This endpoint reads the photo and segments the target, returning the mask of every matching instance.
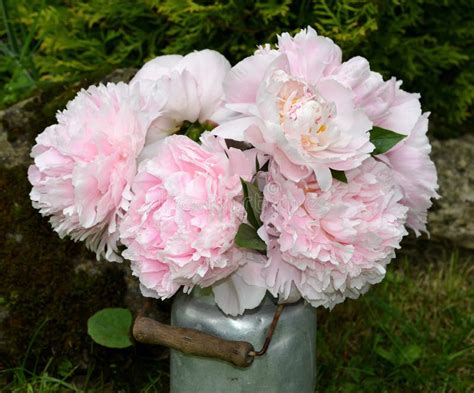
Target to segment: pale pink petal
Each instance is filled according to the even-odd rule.
[[[132,84],[142,80],[146,80],[155,81],[163,76],[168,75],[171,70],[178,65],[183,58],[183,56],[179,55],[163,55],[155,58],[147,62],[137,73],[132,80],[131,83]]]
[[[420,94],[408,93],[400,89],[398,89],[392,102],[391,103],[388,114],[379,120],[374,121],[375,125],[403,134],[408,135],[415,125],[421,115]],[[401,83],[396,86],[399,87]]]
[[[136,90],[123,83],[90,87],[80,92],[75,99],[69,102],[65,111],[57,114],[57,124],[49,127],[37,137],[37,144],[32,150],[32,156],[35,162],[29,171],[29,179],[33,186],[30,196],[34,207],[38,208],[43,215],[50,216],[50,222],[61,237],[68,236],[75,240],[85,241],[87,247],[96,252],[97,258],[102,256],[111,261],[120,261],[118,254],[118,224],[125,213],[128,205],[127,199],[136,169],[136,161],[145,142],[146,133],[153,117],[145,107]]]
[[[228,277],[214,284],[213,291],[216,303],[223,312],[229,315],[234,316],[242,314],[245,310],[254,308],[260,305],[264,298],[267,289],[265,285],[260,273],[263,266],[263,261],[256,262],[252,261],[247,261],[245,265]]]
[[[216,51],[206,49],[201,51],[190,53],[184,57],[177,67],[179,71],[187,70],[194,78],[197,82],[198,95],[201,108],[199,116],[199,121],[204,121],[210,119],[223,100],[224,93],[223,88],[223,81],[231,67],[226,58]]]
[[[254,55],[246,58],[233,67],[224,81],[224,87],[226,102],[231,103],[248,103],[255,102],[259,85],[265,74],[269,65],[273,62],[275,58],[279,55],[277,51],[268,51],[264,52],[260,51]]]
[[[245,141],[245,131],[257,121],[254,117],[243,117],[237,119],[225,122],[212,130],[212,135],[218,136],[225,139],[231,139],[237,141]]]
[[[330,39],[326,37],[318,36],[316,32],[311,26],[302,30],[292,38],[288,33],[284,33],[279,37],[278,44],[279,52],[286,54],[289,61],[292,75],[304,79],[311,84],[316,84],[322,77],[331,73],[333,69],[341,64],[342,53],[339,47]]]
[[[431,200],[440,197],[437,193],[438,185],[436,168],[429,156],[431,149],[429,141],[426,135],[428,128],[428,113],[420,116],[415,126],[408,137],[387,153],[378,157],[384,160],[393,170],[395,179],[402,189],[404,196],[401,202],[409,208],[408,214],[407,225],[414,230],[418,236],[422,230],[426,232],[427,212],[432,204]]]
[[[255,170],[256,152],[228,149],[224,140],[206,133],[201,138],[202,146],[183,135],[172,135],[155,144],[154,157],[142,162],[132,187],[133,196],[126,216],[120,226],[121,241],[127,248],[124,254],[133,262],[134,270],[143,285],[162,298],[170,296],[180,287],[189,292],[195,285],[207,287],[227,277],[242,265],[242,254],[234,245],[234,239],[240,224],[245,220],[245,210],[242,203],[243,194],[241,178],[251,180]],[[240,170],[234,169],[237,161]]]
[[[282,176],[275,162],[271,164],[264,190],[264,200],[261,218],[264,226],[258,232],[266,240],[268,260],[262,273],[270,292],[285,303],[296,299],[295,293],[299,294],[314,306],[332,307],[346,298],[355,298],[366,291],[368,287],[380,281],[385,273],[385,267],[394,255],[394,250],[400,246],[400,241],[406,233],[404,226],[408,209],[402,205],[402,195],[388,166],[374,159],[368,159],[359,167],[347,172],[348,184],[336,180],[328,190],[324,191],[313,175],[299,182],[292,182]]]

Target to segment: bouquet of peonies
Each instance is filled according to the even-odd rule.
[[[380,74],[371,71],[367,60],[359,56],[342,63],[341,48],[309,27],[293,37],[286,33],[281,35],[275,48],[265,45],[233,67],[216,51],[205,50],[183,55],[160,56],[146,63],[129,84],[122,83],[94,86],[80,92],[57,117],[57,122],[39,135],[31,154],[35,162],[29,169],[32,205],[47,217],[59,235],[82,241],[98,255],[110,261],[130,260],[144,296],[166,299],[181,289],[189,293],[195,286],[212,288],[217,305],[226,313],[234,316],[259,305],[268,290],[280,302],[293,302],[303,298],[314,306],[332,307],[346,298],[356,298],[382,279],[408,226],[418,234],[426,229],[427,211],[436,195],[437,177],[427,136],[428,113],[422,113],[418,94],[405,92],[394,78],[385,82]]]

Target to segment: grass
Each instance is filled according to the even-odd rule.
[[[473,311],[474,295],[472,281],[474,271],[471,258],[460,259],[458,254],[454,253],[449,260],[424,265],[412,263],[406,258],[390,268],[386,280],[359,300],[346,302],[330,313],[320,312],[318,341],[318,392],[407,392],[411,391],[442,392],[465,392],[474,389],[474,337],[473,330],[474,316]]]
[[[348,301],[331,311],[319,310],[317,345],[318,373],[317,392],[465,392],[474,391],[474,317],[473,310],[474,300],[472,255],[461,256],[456,252],[443,260],[422,264],[406,257],[391,264],[386,280],[357,301]],[[20,392],[90,392],[117,391],[110,381],[92,377],[89,383],[74,384],[76,371],[72,365],[60,374],[50,373],[48,365],[39,372],[25,370],[25,366],[4,370],[0,376],[0,380],[9,381],[5,391]],[[120,391],[165,392],[168,381],[166,362],[156,362],[150,358],[139,389],[136,385],[120,386]],[[88,376],[96,375],[98,370],[89,369]]]
[[[84,390],[79,388],[73,384],[66,382],[67,376],[60,378],[50,376],[48,372],[49,364],[39,373],[32,372],[20,367],[7,370],[6,372],[10,375],[11,381],[2,388],[9,392],[16,393],[26,392],[29,393],[47,393],[62,392],[66,391],[71,392],[83,392]]]

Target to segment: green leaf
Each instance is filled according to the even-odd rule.
[[[243,223],[239,227],[238,231],[235,237],[235,244],[240,247],[250,249],[261,251],[266,251],[266,245],[264,241],[259,237],[255,228],[247,224]]]
[[[257,230],[262,224],[260,217],[262,208],[263,194],[258,188],[256,184],[250,183],[243,180],[241,182],[245,183],[247,195],[247,201],[248,201],[254,217],[255,219],[256,225],[253,225]]]
[[[374,127],[370,132],[370,140],[375,147],[374,152],[373,150],[372,155],[377,155],[382,154],[388,151],[393,147],[399,142],[407,136],[382,128],[378,127]]]
[[[241,178],[241,182],[243,190],[244,200],[244,207],[247,213],[247,219],[248,221],[253,227],[258,228],[262,225],[260,224],[259,226],[259,219],[256,217],[249,199],[248,184],[251,184]]]
[[[268,172],[269,166],[269,164],[270,160],[267,160],[261,168],[257,157],[256,158],[256,172],[260,172],[258,171],[264,172]]]
[[[99,311],[89,318],[88,323],[88,333],[95,342],[106,347],[113,348],[125,348],[132,345],[129,334],[132,324],[132,316],[130,310],[123,308],[106,308]]]
[[[386,350],[381,347],[377,346],[375,349],[375,351],[378,355],[392,364],[398,366],[399,362],[398,356],[394,352],[390,352]]]
[[[237,141],[230,139],[225,139],[226,146],[230,149],[231,148],[233,148],[244,151],[247,150],[251,149],[254,147],[252,145],[246,142],[241,141]]]
[[[256,172],[260,172],[258,171],[264,172],[268,172],[269,166],[269,164],[270,160],[267,160],[261,168],[257,157],[256,158]]]
[[[402,364],[411,364],[418,360],[421,357],[422,353],[422,349],[418,346],[414,344],[413,345],[409,345],[406,347],[402,349]]]
[[[400,348],[396,347],[392,347],[390,352],[387,350],[378,346],[375,348],[375,352],[380,356],[394,365],[397,366],[409,365],[412,364],[420,358],[422,354],[422,350],[419,346],[412,344],[414,345],[408,345],[404,347]]]
[[[57,370],[58,373],[61,377],[66,378],[70,376],[74,370],[74,367],[72,363],[69,359],[62,359],[58,365]]]
[[[260,168],[260,171],[264,172],[268,172],[270,160],[267,160],[265,164]]]
[[[188,137],[194,141],[199,143],[201,135],[206,131],[209,131],[213,129],[212,125],[208,123],[202,123],[196,122],[192,123],[188,121],[183,122],[183,123],[178,131],[179,134],[182,134]]]
[[[333,178],[347,184],[348,182],[347,178],[344,171],[340,171],[332,169],[331,168],[331,173]]]

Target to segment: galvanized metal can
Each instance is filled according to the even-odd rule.
[[[239,368],[220,360],[187,355],[175,350],[171,350],[170,389],[171,393],[211,393],[215,392],[236,393],[246,392],[265,393],[312,393],[315,389],[316,363],[316,313],[314,308],[302,302],[285,305],[267,353],[261,357],[257,357],[249,368]],[[277,307],[272,298],[268,296],[259,307],[238,317],[230,317],[221,312],[215,304],[212,296],[180,294],[175,300],[172,307],[171,325],[196,329],[229,340],[249,341],[257,350],[262,347]]]

